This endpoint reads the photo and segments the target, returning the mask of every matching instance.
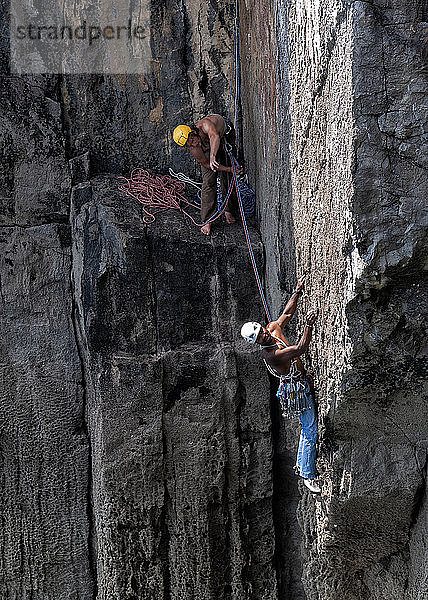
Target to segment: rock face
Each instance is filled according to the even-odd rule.
[[[294,335],[300,331],[304,312],[310,305],[320,312],[308,363],[316,373],[321,431],[318,462],[324,493],[315,499],[302,489],[292,473],[298,433],[295,423],[281,421],[261,358],[238,338],[240,324],[263,315],[241,228],[220,226],[206,239],[179,213],[162,214],[153,225],[144,225],[140,208],[117,190],[117,175],[137,166],[164,173],[171,164],[198,178],[198,170],[186,154],[172,148],[170,132],[177,121],[190,122],[210,112],[225,112],[231,64],[234,8],[223,2],[200,5],[188,2],[151,3],[153,70],[149,76],[10,76],[7,45],[0,45],[3,84],[1,90],[1,309],[2,335],[1,449],[2,507],[0,596],[6,600],[203,600],[337,600],[424,600],[428,599],[426,478],[428,433],[426,399],[426,184],[426,40],[428,15],[422,1],[381,3],[343,2],[240,3],[243,130],[248,170],[257,190],[261,238],[251,229],[259,267],[265,259],[266,292],[274,317],[282,308],[298,274],[308,269],[307,292]]]
[[[427,370],[425,326],[427,311],[426,262],[426,131],[426,16],[422,3],[405,4],[395,1],[391,5],[335,2],[306,3],[294,2],[263,15],[268,24],[268,37],[261,28],[249,26],[260,21],[258,5],[249,5],[244,27],[249,31],[243,58],[245,89],[251,90],[258,81],[262,94],[244,96],[249,140],[259,129],[259,136],[272,142],[256,149],[252,165],[259,198],[263,198],[260,214],[262,235],[267,257],[267,286],[272,304],[278,311],[284,300],[284,287],[291,287],[297,273],[309,269],[306,306],[320,310],[311,356],[318,383],[318,398],[322,429],[319,464],[324,492],[321,500],[301,502],[298,512],[303,530],[304,564],[302,575],[307,598],[337,599],[426,598],[428,593],[427,549],[421,538],[427,535],[426,488],[427,440],[426,376]],[[285,476],[295,436],[288,430],[276,440],[276,460]],[[291,551],[286,542],[282,548],[284,566]],[[296,598],[302,592],[289,576]],[[295,527],[292,513],[288,527]],[[266,60],[273,66],[263,69]]]
[[[242,597],[275,598],[276,583],[272,563],[274,541],[271,511],[272,495],[270,453],[271,443],[268,381],[256,354],[249,354],[235,341],[237,316],[260,311],[256,285],[250,277],[247,250],[239,226],[220,228],[208,239],[180,214],[160,216],[154,225],[142,226],[140,208],[114,190],[118,178],[101,176],[75,187],[72,199],[74,292],[78,302],[78,330],[86,384],[87,410],[93,460],[92,481],[99,598],[223,598]]]

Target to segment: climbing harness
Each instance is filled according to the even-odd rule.
[[[301,372],[297,366],[296,359],[291,362],[289,373],[285,375],[280,373],[268,364],[264,358],[262,358],[268,370],[272,375],[280,380],[279,386],[276,395],[279,400],[282,416],[285,418],[293,418],[301,414],[307,409],[312,407],[313,400],[311,390],[311,377],[307,375],[303,377]],[[283,347],[287,347],[284,341],[272,336]],[[274,347],[272,346],[261,347],[261,348]]]
[[[297,368],[296,362],[294,360],[291,365],[289,374],[280,376],[280,384],[276,395],[279,400],[283,418],[292,418],[301,414],[307,409],[312,407],[312,398],[310,385],[306,378],[302,378],[302,374]]]

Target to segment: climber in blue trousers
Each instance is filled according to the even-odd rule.
[[[283,329],[290,321],[296,310],[299,296],[303,294],[304,278],[298,281],[294,291],[286,305],[282,314],[277,320],[269,323],[266,328],[255,322],[245,323],[240,331],[243,338],[250,343],[256,343],[260,345],[262,352],[262,357],[270,373],[280,380],[277,394],[282,412],[283,417],[288,418],[298,416],[302,426],[299,442],[295,470],[303,479],[304,484],[312,493],[320,493],[321,489],[316,481],[316,469],[317,417],[313,391],[313,381],[311,376],[307,374],[300,357],[307,351],[312,338],[312,329],[316,319],[316,313],[310,312],[306,317],[305,329],[301,338],[296,345],[291,345],[283,334]]]

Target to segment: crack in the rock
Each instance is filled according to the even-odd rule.
[[[61,121],[62,131],[64,138],[64,144],[65,158],[68,160],[73,158],[72,145],[72,138],[71,131],[72,125],[70,116],[68,112],[67,93],[67,81],[65,75],[59,75],[59,91],[61,114]]]
[[[189,46],[189,42],[191,38],[192,33],[191,28],[189,23],[189,19],[186,6],[184,0],[181,0],[180,5],[180,11],[182,16],[183,32],[183,38],[184,42],[183,47],[182,56],[184,71],[184,76],[186,80],[187,84],[187,91],[190,103],[192,107],[191,98],[192,100],[192,94],[190,86],[191,78],[189,75],[190,69],[190,61],[188,57],[188,53],[192,54],[191,48]]]
[[[414,500],[413,508],[411,516],[411,524],[409,530],[409,538],[411,534],[411,531],[416,525],[423,510],[426,501],[427,495],[427,488],[426,484],[427,480],[428,458],[428,454],[427,452],[425,463],[421,471],[422,473],[422,481],[415,493]]]
[[[165,422],[165,396],[166,392],[164,384],[164,361],[162,357],[160,363],[162,371],[161,375],[162,389],[162,400],[163,404],[162,409],[161,423],[162,443],[162,466],[163,488],[164,495],[163,504],[161,511],[161,528],[160,551],[162,560],[163,594],[162,600],[171,600],[171,577],[169,561],[170,535],[168,524],[168,505],[170,498],[167,482],[167,434]]]
[[[220,291],[221,293],[220,283],[221,277],[218,268],[218,256],[216,250],[218,244],[214,244],[213,237],[214,236],[210,235],[210,244],[212,248],[213,256],[213,261],[215,269],[214,274],[214,298],[220,298],[221,296]],[[215,301],[214,306],[214,314],[216,322],[217,342],[221,347],[221,341],[222,341],[221,337],[220,326],[221,320],[219,310],[219,303]],[[223,235],[223,249],[225,249],[224,240],[224,232]],[[231,322],[229,320],[229,326],[231,326]]]
[[[91,437],[88,425],[88,388],[87,365],[87,353],[82,340],[85,335],[81,328],[81,317],[80,304],[77,294],[74,266],[75,253],[72,249],[71,257],[69,278],[71,297],[71,320],[76,349],[81,371],[82,400],[81,431],[87,440],[88,450],[87,488],[86,505],[86,511],[88,522],[88,557],[89,569],[92,577],[93,589],[93,599],[96,600],[98,593],[97,563],[96,550],[96,532],[95,515],[93,501],[93,478],[92,469],[93,453]],[[72,201],[70,198],[70,226],[73,232]]]
[[[59,225],[57,224],[63,225],[68,223],[68,218],[65,214],[63,219],[59,219],[56,221],[43,221],[37,224],[27,224],[13,223],[15,222],[4,224],[0,224],[0,229],[4,228],[7,229],[15,228],[24,229],[34,229],[48,225]]]
[[[147,227],[144,227],[143,233],[147,246],[149,260],[150,266],[150,271],[152,275],[151,298],[151,305],[153,317],[153,322],[155,334],[155,346],[156,354],[160,354],[162,350],[160,347],[158,309],[158,301],[156,287],[156,278],[155,280],[156,267],[154,258],[153,253],[152,243],[149,236]]]

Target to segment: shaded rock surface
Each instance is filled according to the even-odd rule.
[[[161,215],[153,226],[142,225],[139,205],[113,191],[118,179],[100,176],[75,188],[72,205],[73,239],[73,282],[78,305],[80,342],[87,388],[87,410],[93,460],[92,482],[94,519],[97,542],[97,576],[100,598],[213,597],[275,598],[276,582],[272,564],[274,541],[272,520],[271,441],[267,377],[256,355],[245,352],[233,326],[238,316],[260,310],[255,282],[251,278],[247,249],[240,226],[217,227],[208,239],[181,214]]]
[[[170,131],[177,121],[192,121],[213,110],[224,111],[231,50],[230,5],[202,6],[179,2],[174,6],[152,5],[153,72],[151,77],[52,76],[20,77],[8,75],[7,47],[2,45],[2,71],[6,74],[1,92],[2,158],[0,170],[1,191],[2,411],[1,447],[3,492],[1,598],[17,600],[183,598],[276,598],[272,512],[271,442],[268,380],[256,354],[250,356],[238,337],[237,324],[261,310],[241,228],[218,228],[208,240],[178,214],[159,218],[154,226],[143,226],[140,207],[118,192],[116,176],[93,177],[101,171],[127,172],[136,165],[163,172],[170,163],[195,175],[196,168],[185,152],[172,151]],[[256,259],[262,264],[262,246],[256,241]]]

